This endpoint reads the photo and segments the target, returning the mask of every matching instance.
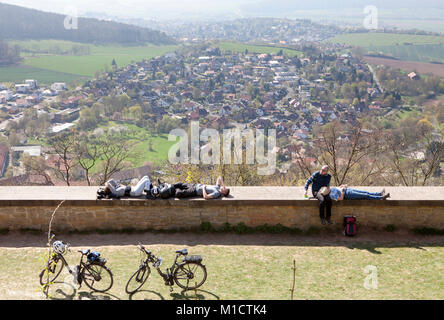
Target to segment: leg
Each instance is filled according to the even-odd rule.
[[[328,194],[327,196],[323,197],[325,198],[326,212],[326,218],[329,223],[330,223],[331,213],[332,204],[332,200]]]
[[[196,189],[194,184],[183,184],[183,189],[176,189],[175,197],[180,198],[193,197],[197,195],[196,193]]]
[[[346,199],[351,200],[379,200],[383,199],[383,196],[378,195],[374,195],[366,193],[362,193],[356,192],[352,189],[350,191],[347,187],[346,194]]]
[[[136,186],[131,188],[131,190],[130,195],[133,197],[138,197],[142,195],[144,189],[148,186],[147,190],[149,190],[150,180],[147,176],[144,176],[138,183]]]
[[[370,192],[362,190],[355,189],[351,188],[346,188],[352,190],[352,192],[361,194],[368,195],[380,196],[383,194],[380,192]]]
[[[320,193],[318,192],[313,194],[315,198],[317,198],[319,201],[319,215],[321,219],[321,220],[325,219],[325,213],[324,215],[325,207],[325,199],[323,195]]]

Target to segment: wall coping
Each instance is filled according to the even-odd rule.
[[[0,186],[0,206],[57,206],[61,200],[65,200],[65,205],[74,206],[170,206],[179,207],[184,206],[193,207],[259,205],[264,206],[317,206],[318,202],[314,199],[308,199],[303,198],[304,188],[300,186],[294,187],[277,187],[273,186],[255,187],[231,187],[230,197],[213,200],[205,200],[201,198],[156,200],[149,200],[142,198],[126,198],[106,200],[107,199],[97,200],[96,196],[97,186]],[[334,206],[444,206],[444,187],[395,187],[389,186],[384,188],[391,194],[391,198],[383,201],[373,200],[353,200],[334,202]],[[375,192],[380,191],[383,187],[374,187],[356,187],[354,188]]]

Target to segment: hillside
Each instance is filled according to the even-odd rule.
[[[84,43],[117,43],[127,45],[151,43],[154,44],[173,44],[175,41],[162,32],[140,27],[109,21],[105,21],[89,18],[78,18],[77,29],[65,29],[64,24],[66,17],[65,15],[51,13],[0,3],[0,39],[13,39],[18,40],[41,39],[55,39],[66,40]]]

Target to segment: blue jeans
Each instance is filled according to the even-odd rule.
[[[344,194],[344,199],[347,200],[380,200],[383,198],[381,193],[380,192],[374,193],[355,189],[351,188],[346,188]]]

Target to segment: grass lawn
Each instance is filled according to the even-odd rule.
[[[108,260],[108,264],[114,275],[114,285],[107,294],[91,293],[85,285],[78,289],[62,282],[54,284],[51,290],[52,298],[65,299],[223,299],[290,299],[293,258],[296,262],[296,282],[294,299],[444,299],[443,261],[444,257],[444,239],[428,242],[423,236],[421,241],[375,241],[338,238],[332,239],[304,236],[276,235],[196,234],[156,234],[146,233],[125,235],[67,235],[60,238],[76,246],[66,256],[69,263],[74,265],[80,259],[76,249],[92,248],[97,250]],[[46,243],[43,235],[0,235],[0,299],[43,299],[44,295],[39,291],[38,274],[44,263],[38,259],[46,252],[42,246]],[[157,256],[164,258],[163,268],[170,267],[174,259],[174,251],[186,247],[190,254],[202,254],[208,273],[207,282],[196,292],[182,293],[176,285],[172,294],[153,268],[149,279],[140,292],[130,297],[124,291],[127,280],[138,267],[141,256],[135,244],[142,242]],[[364,289],[364,282],[367,275],[363,269],[369,265],[377,266],[378,289]],[[60,280],[69,282],[72,278],[65,269],[60,276]]]
[[[302,53],[299,51],[291,49],[270,46],[258,45],[254,45],[242,43],[234,42],[221,42],[216,44],[220,49],[225,50],[229,50],[233,52],[245,52],[246,48],[251,53],[262,53],[275,54],[282,50],[283,50],[283,53],[291,57],[296,56],[300,57]]]

